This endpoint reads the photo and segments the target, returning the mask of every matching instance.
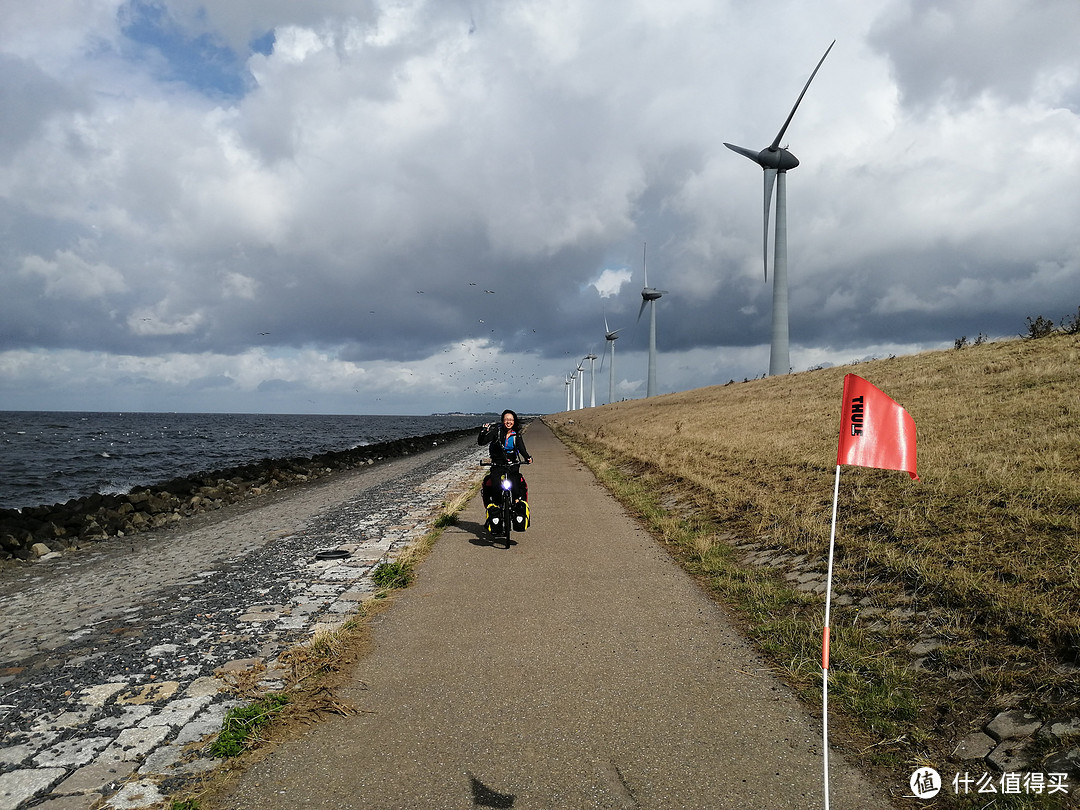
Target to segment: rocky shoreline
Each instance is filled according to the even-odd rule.
[[[409,455],[460,439],[476,431],[469,429],[405,438],[307,457],[271,459],[175,479],[154,485],[136,487],[125,494],[96,494],[70,500],[65,503],[16,509],[0,509],[0,562],[28,561],[80,548],[87,544],[113,537],[123,537],[164,528],[183,519],[291,486],[317,480],[333,473],[360,468],[385,459]]]

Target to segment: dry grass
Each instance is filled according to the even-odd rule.
[[[918,700],[880,718],[870,704],[887,699],[872,687],[844,704],[868,735],[881,741],[873,755],[913,761],[928,753],[939,755],[998,710],[1019,706],[1049,717],[1080,714],[1077,680],[1080,643],[1080,338],[1056,336],[1038,340],[1009,341],[721,386],[554,415],[546,421],[615,488],[641,484],[627,499],[669,541],[663,520],[697,521],[697,528],[675,554],[726,601],[737,603],[753,636],[809,695],[820,676],[821,597],[781,588],[777,577],[741,564],[747,544],[823,567],[828,543],[843,376],[850,371],[871,381],[905,407],[917,422],[919,483],[902,473],[844,467],[841,478],[834,593],[847,598],[833,611],[835,680],[895,677],[895,688],[919,694]],[[940,643],[916,672],[904,652],[927,637]]]

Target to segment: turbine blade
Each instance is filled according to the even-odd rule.
[[[647,243],[643,243],[643,269],[645,282],[643,287],[648,288],[647,269],[646,257],[646,253]]]
[[[610,333],[610,329],[606,318],[606,312],[604,313],[605,333]]]
[[[759,150],[753,150],[731,144],[725,142],[724,145],[731,150],[748,158],[756,163],[759,163]]]
[[[831,49],[836,44],[834,39],[827,49],[810,76],[787,118],[771,145],[769,149],[773,151],[779,148],[779,144],[792,120],[795,113],[812,81]]]
[[[637,318],[638,323],[645,308],[648,300],[643,297],[641,305]]]
[[[764,215],[763,219],[764,223],[763,238],[763,256],[765,279],[767,282],[768,250],[768,232],[770,215],[774,185],[777,173],[777,169],[765,169],[764,174]]]

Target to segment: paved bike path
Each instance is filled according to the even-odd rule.
[[[540,421],[525,434],[536,463],[525,468],[534,523],[509,549],[490,544],[484,535],[482,503],[475,497],[420,567],[418,581],[376,620],[373,651],[356,666],[353,683],[343,696],[366,712],[324,722],[249,768],[224,802],[226,808],[290,809],[498,808],[533,809],[636,808],[722,810],[729,808],[822,808],[821,727],[769,671],[718,609]],[[890,808],[882,788],[872,785],[833,753],[830,805],[838,810]]]

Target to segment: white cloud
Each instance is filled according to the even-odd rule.
[[[616,296],[624,286],[631,281],[632,275],[631,270],[624,268],[606,268],[601,273],[599,277],[590,284],[597,290],[601,298],[610,298]]]
[[[225,278],[224,291],[227,296],[250,300],[255,299],[258,288],[258,281],[251,277],[240,273],[228,273]]]
[[[113,268],[103,263],[91,263],[69,251],[64,250],[56,252],[54,261],[37,256],[26,256],[22,261],[21,273],[25,276],[35,276],[43,279],[45,295],[51,298],[68,298],[76,301],[103,297],[111,293],[123,293],[126,288],[123,277]]]

